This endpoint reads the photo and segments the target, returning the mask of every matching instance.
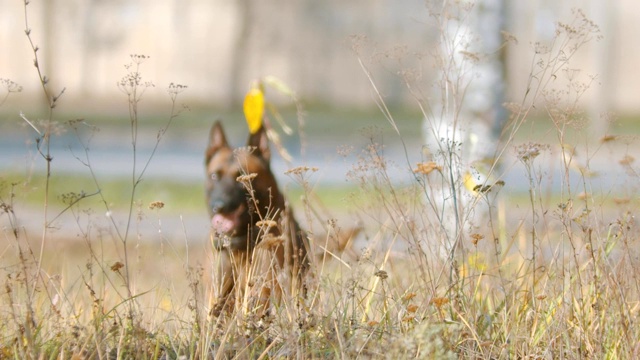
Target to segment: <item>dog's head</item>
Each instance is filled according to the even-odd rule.
[[[264,128],[249,136],[246,147],[234,149],[228,143],[222,126],[218,120],[213,126],[210,132],[209,144],[205,153],[205,163],[207,176],[206,187],[206,197],[211,220],[211,225],[216,237],[216,247],[221,248],[227,240],[229,248],[240,250],[252,248],[258,240],[255,224],[258,220],[268,217],[274,209],[281,209],[284,205],[284,200],[278,191],[275,179],[270,169],[270,153],[268,140]]]

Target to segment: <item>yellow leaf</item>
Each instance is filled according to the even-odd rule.
[[[464,173],[463,178],[463,183],[465,187],[468,191],[472,193],[477,194],[478,192],[476,188],[476,182],[472,174],[468,171]]]
[[[251,134],[255,134],[262,126],[262,121],[264,113],[264,95],[260,88],[259,88],[257,84],[254,84],[245,97],[244,104],[243,108],[245,117]]]
[[[164,297],[163,297],[159,305],[160,305],[160,308],[168,312],[171,311],[172,307],[172,302],[170,298]]]

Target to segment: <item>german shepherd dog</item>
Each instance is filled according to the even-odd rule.
[[[280,297],[288,277],[289,290],[304,294],[303,278],[310,265],[308,240],[291,213],[271,171],[269,142],[264,128],[249,136],[246,147],[234,149],[228,143],[221,123],[217,120],[210,131],[209,143],[205,153],[206,179],[206,198],[211,219],[211,238],[220,258],[215,274],[218,279],[218,297],[211,311],[216,317],[224,310],[229,311],[236,301],[242,301],[261,312],[268,310],[269,300],[272,296]]]

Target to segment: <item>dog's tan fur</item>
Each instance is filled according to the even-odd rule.
[[[211,129],[209,143],[205,153],[205,160],[207,176],[206,196],[212,221],[212,240],[221,260],[215,270],[218,280],[218,298],[212,310],[213,315],[218,315],[224,309],[230,310],[235,301],[241,300],[252,307],[264,311],[268,306],[270,297],[279,297],[284,288],[282,282],[287,281],[291,291],[301,290],[300,294],[304,293],[303,277],[309,268],[309,242],[288,208],[270,167],[270,150],[265,130],[261,128],[257,133],[250,135],[245,148],[234,149],[229,145],[220,122],[216,122]]]

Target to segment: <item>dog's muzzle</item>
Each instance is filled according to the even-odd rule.
[[[246,212],[246,205],[242,205],[228,213],[215,212],[211,219],[211,226],[214,243],[214,247],[218,250],[226,249],[235,250],[249,250],[254,246],[249,239],[247,225],[242,219],[242,215]]]

